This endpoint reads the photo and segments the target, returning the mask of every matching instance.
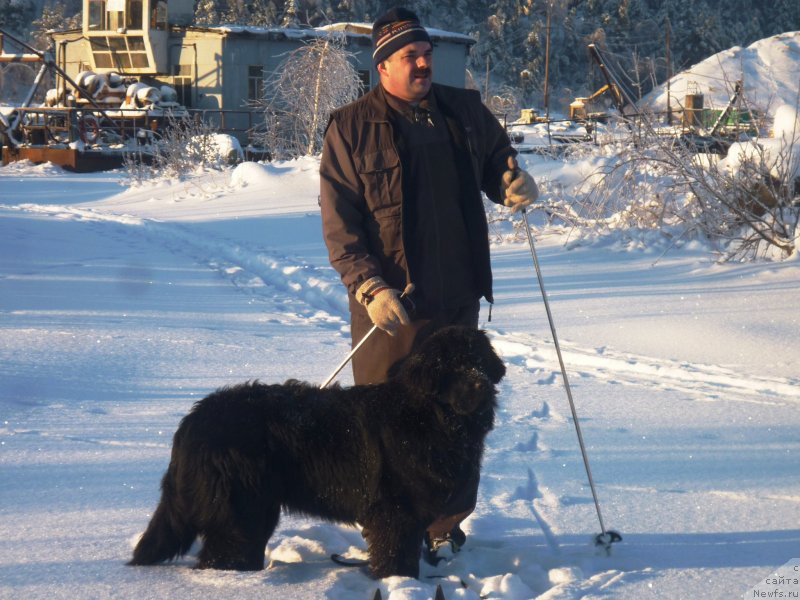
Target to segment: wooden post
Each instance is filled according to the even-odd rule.
[[[547,8],[546,35],[545,62],[545,67],[544,90],[543,89],[545,111],[546,125],[548,136],[548,143],[551,143],[550,135],[549,104],[549,65],[550,49],[551,29],[552,1],[549,1]]]
[[[545,69],[544,88],[543,92],[544,96],[545,113],[548,118],[549,116],[549,61],[550,53],[551,25],[552,2],[549,2],[547,9],[546,34],[545,63]]]

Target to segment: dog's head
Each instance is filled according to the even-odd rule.
[[[483,409],[494,410],[496,392],[495,385],[501,381],[506,371],[505,366],[494,350],[485,332],[464,326],[449,326],[438,331],[426,339],[415,352],[404,361],[397,376],[409,386],[428,397],[433,396],[436,402],[449,405],[455,413],[466,416]]]

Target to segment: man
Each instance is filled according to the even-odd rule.
[[[332,266],[338,271],[349,292],[352,344],[356,345],[375,324],[381,330],[372,335],[353,358],[354,379],[357,385],[385,381],[393,364],[408,355],[415,345],[438,328],[455,323],[477,327],[480,297],[493,303],[487,222],[480,191],[516,211],[534,202],[539,192],[531,176],[516,167],[515,152],[498,121],[481,102],[479,93],[432,83],[433,43],[413,11],[394,7],[373,24],[373,58],[381,83],[358,100],[334,112],[327,128],[320,167],[323,232]],[[478,480],[465,482],[464,493],[449,503],[453,511],[429,527],[430,548],[435,551],[438,539],[455,538],[455,543],[464,543],[458,523],[474,509]],[[400,293],[411,282],[415,289],[406,304]]]

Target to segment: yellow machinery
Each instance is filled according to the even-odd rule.
[[[585,120],[594,114],[587,111],[587,105],[589,105],[598,98],[606,93],[610,93],[614,99],[615,105],[619,106],[622,102],[621,95],[617,86],[612,83],[608,83],[599,89],[588,97],[578,97],[569,105],[569,116],[570,120],[577,121]]]

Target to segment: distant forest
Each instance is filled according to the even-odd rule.
[[[386,9],[399,4],[416,11],[426,26],[467,34],[476,40],[468,64],[472,85],[484,92],[506,99],[511,110],[522,106],[541,107],[543,103],[547,39],[550,43],[548,74],[550,106],[555,110],[564,110],[573,97],[590,94],[605,83],[586,50],[589,43],[596,43],[627,77],[625,84],[636,98],[664,80],[669,72],[676,73],[720,51],[735,46],[746,46],[764,37],[800,29],[800,0],[789,0],[545,0],[418,0],[400,3],[389,0],[197,0],[196,23],[206,25],[227,24],[313,26],[342,21],[371,22]],[[0,0],[0,27],[43,44],[42,30],[78,25],[81,1],[71,0],[41,4],[41,0]]]

